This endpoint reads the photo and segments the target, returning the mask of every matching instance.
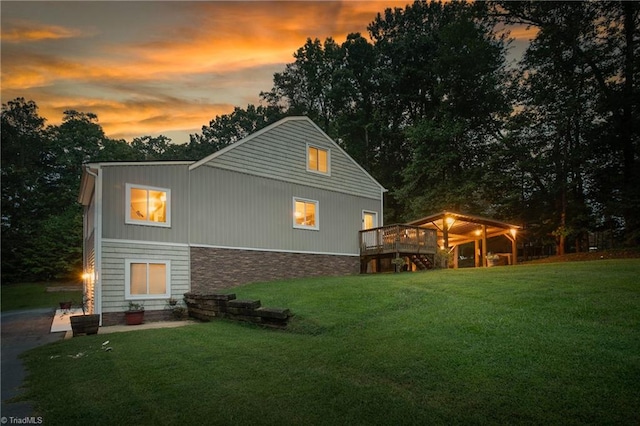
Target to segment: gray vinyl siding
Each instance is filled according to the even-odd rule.
[[[125,298],[125,260],[132,259],[167,260],[171,261],[171,272],[170,281],[172,297],[181,301],[184,293],[189,292],[189,246],[176,246],[156,244],[147,244],[143,243],[135,244],[118,241],[103,241],[102,248],[102,312],[120,312],[126,310],[128,302]],[[146,310],[155,310],[166,309],[167,300],[149,300],[143,302]]]
[[[210,167],[198,167],[191,175],[192,207],[191,245],[195,245],[304,252],[359,255],[358,235],[362,222],[362,210],[376,211],[380,215],[381,200],[356,196],[334,191]],[[319,230],[293,229],[293,197],[319,201]]]
[[[225,152],[205,163],[204,167],[210,166],[312,186],[364,197],[380,199],[381,187],[359,167],[335,144],[306,118],[296,118],[284,122],[257,136]],[[306,152],[307,143],[317,147],[330,150],[330,175],[324,175],[307,171]]]
[[[188,233],[189,173],[187,164],[172,165],[148,164],[141,163],[134,165],[103,165],[102,169],[103,177],[103,224],[102,237],[106,238],[181,243],[187,243]],[[171,190],[170,208],[171,212],[171,227],[169,228],[131,224],[125,224],[126,204],[126,183],[147,186],[166,188]]]

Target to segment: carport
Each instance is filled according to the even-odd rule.
[[[439,247],[453,253],[453,267],[458,268],[459,252],[459,246],[471,242],[475,243],[474,257],[475,261],[475,267],[484,266],[489,266],[490,259],[487,258],[487,239],[503,236],[511,242],[511,253],[495,253],[499,257],[506,258],[507,264],[513,265],[517,263],[517,246],[516,242],[517,234],[521,227],[519,226],[488,218],[446,211],[443,211],[408,223],[408,225],[435,230],[437,234],[437,242]]]

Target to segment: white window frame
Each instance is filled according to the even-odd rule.
[[[309,172],[314,173],[325,176],[331,176],[331,149],[323,147],[310,143],[306,143],[306,148],[305,152],[306,160],[306,170]],[[309,153],[309,148],[316,148],[314,149],[325,151],[327,154],[327,170],[328,171],[324,172],[310,168]]]
[[[292,214],[293,228],[297,229],[314,230],[319,230],[319,201],[298,197],[293,197],[292,208]],[[315,225],[312,226],[308,225],[300,225],[296,223],[296,219],[295,215],[296,209],[296,202],[302,202],[306,204],[315,204]]]
[[[142,185],[127,183],[126,186],[125,224],[131,224],[147,226],[162,227],[171,227],[171,190],[167,188],[156,187],[152,186]],[[147,218],[142,220],[136,219],[132,219],[130,214],[131,208],[131,189],[140,189],[150,191],[157,191],[166,193],[166,222],[156,222],[152,221]]]
[[[146,259],[125,259],[125,300],[148,300],[167,299],[171,297],[171,260]],[[131,294],[131,264],[165,264],[165,273],[166,291],[162,294]]]

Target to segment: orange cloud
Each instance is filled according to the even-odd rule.
[[[533,40],[537,35],[540,29],[536,27],[516,26],[518,27],[510,27],[510,36],[517,40],[522,40],[526,41]]]
[[[2,102],[19,96],[35,101],[49,124],[59,124],[65,109],[96,113],[108,137],[130,139],[144,135],[171,134],[176,143],[187,142],[189,133],[195,133],[216,116],[231,112],[234,107],[257,102],[259,91],[271,89],[273,73],[284,69],[285,64],[293,61],[292,54],[310,38],[333,38],[340,44],[351,31],[366,34],[366,26],[388,7],[404,7],[408,0],[382,1],[296,2],[160,2],[162,13],[144,21],[144,25],[122,28],[100,25],[94,9],[69,7],[68,26],[14,20],[2,18]],[[111,8],[119,24],[122,7],[141,13],[159,10],[144,2],[113,2]],[[78,4],[107,8],[108,2]],[[71,37],[77,38],[72,46],[64,43]],[[128,16],[129,21],[135,21],[135,16]]]
[[[55,25],[46,25],[35,22],[23,20],[14,20],[3,24],[1,35],[2,41],[15,43],[30,42],[52,39],[61,39],[77,37],[81,35],[79,31]]]

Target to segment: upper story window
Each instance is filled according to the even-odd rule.
[[[330,152],[329,150],[310,145],[307,145],[307,170],[310,171],[325,174],[330,174]]]
[[[126,202],[125,223],[132,224],[171,227],[170,202],[170,189],[152,187],[130,184],[126,184]]]
[[[293,224],[294,228],[318,230],[319,228],[318,214],[319,210],[319,201],[296,198],[294,198],[294,219]]]

